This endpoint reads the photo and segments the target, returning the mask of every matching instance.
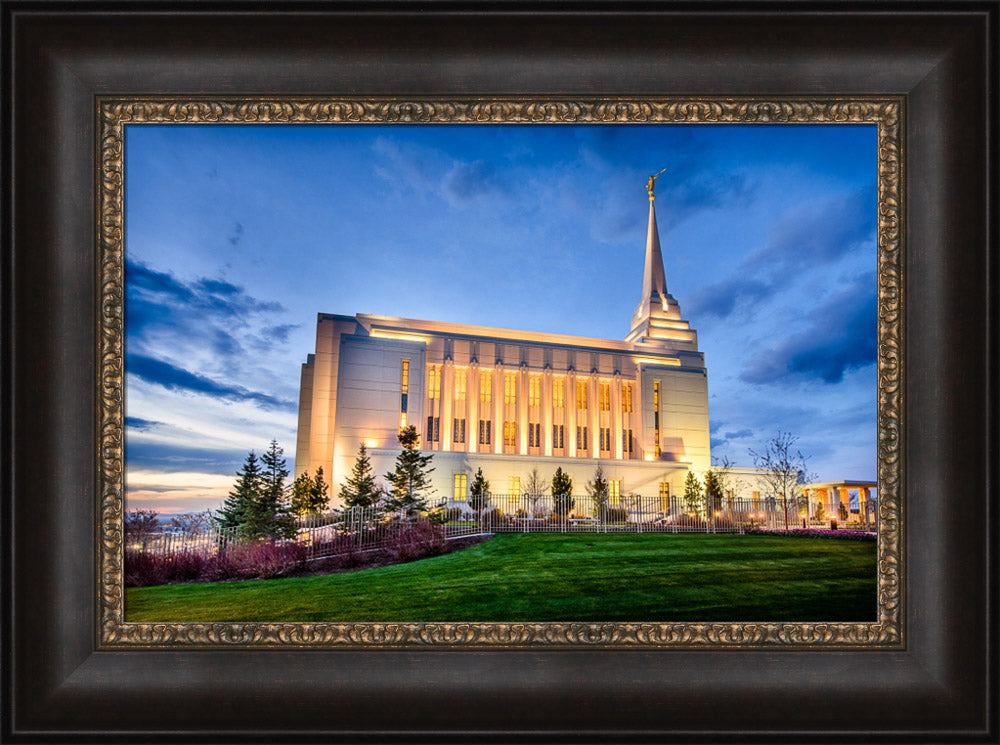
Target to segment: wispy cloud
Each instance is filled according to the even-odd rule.
[[[469,201],[478,197],[489,194],[500,189],[500,185],[496,171],[492,163],[484,160],[478,160],[471,162],[456,162],[443,178],[442,186],[445,194],[453,204]]]
[[[241,386],[221,383],[191,372],[167,362],[140,354],[129,353],[126,360],[126,373],[134,375],[147,382],[157,384],[171,391],[185,391],[210,395],[226,400],[252,402],[266,409],[276,409],[295,410],[295,402],[278,399],[264,393],[249,390]]]

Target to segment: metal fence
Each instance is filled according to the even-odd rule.
[[[726,499],[689,505],[683,498],[631,496],[596,498],[590,495],[563,496],[515,494],[488,494],[482,503],[449,501],[425,517],[409,516],[374,507],[350,509],[296,519],[296,537],[288,539],[304,546],[308,560],[380,549],[403,540],[420,540],[422,530],[426,539],[452,539],[470,535],[500,533],[742,533],[748,530],[788,531],[806,528],[837,528],[875,530],[874,504],[863,514],[842,505],[834,515],[816,509],[812,503],[771,498],[751,499]],[[168,555],[186,552],[212,554],[225,551],[232,545],[246,543],[238,528],[223,529],[213,528],[195,533],[165,532],[126,537],[126,549]]]

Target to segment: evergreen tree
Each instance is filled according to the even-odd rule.
[[[408,517],[428,509],[425,499],[433,494],[429,477],[434,469],[429,467],[432,455],[422,455],[417,447],[419,436],[415,427],[411,425],[401,429],[398,439],[402,449],[397,458],[394,470],[385,476],[391,487],[391,496],[387,507],[394,510],[404,510]]]
[[[283,455],[283,449],[273,439],[268,449],[261,457],[261,474],[258,498],[250,503],[245,514],[244,532],[248,538],[287,538],[295,536],[295,524],[290,509],[285,481],[289,475]]]
[[[570,476],[562,471],[561,467],[558,466],[551,483],[551,491],[553,498],[553,510],[556,515],[563,516],[567,515],[575,504],[572,495],[572,480]]]
[[[250,508],[259,498],[262,486],[262,474],[259,462],[254,451],[250,451],[242,467],[237,473],[237,479],[233,489],[229,494],[220,511],[216,514],[214,519],[220,529],[227,529],[238,528],[245,525]]]
[[[605,519],[609,498],[609,483],[604,474],[602,466],[598,465],[596,468],[593,480],[588,482],[586,485],[587,494],[591,496],[594,502],[595,514],[601,520]]]
[[[489,490],[490,486],[489,482],[485,479],[481,468],[478,468],[469,489],[468,506],[478,514],[486,508],[489,502]]]
[[[376,484],[370,458],[367,453],[366,445],[362,442],[352,471],[341,488],[340,495],[347,507],[370,507],[376,505],[382,496],[382,491]]]
[[[310,477],[307,471],[297,476],[292,485],[291,511],[294,515],[301,517],[312,514],[319,514],[326,511],[329,505],[329,498],[328,494],[329,486],[324,479],[322,466],[318,466],[315,477]]]
[[[724,495],[721,481],[713,470],[706,471],[704,482],[704,492],[707,510],[713,513],[721,508]]]
[[[694,473],[689,471],[685,481],[685,488],[683,496],[686,508],[688,512],[693,512],[699,516],[703,513],[704,499],[701,485]]]

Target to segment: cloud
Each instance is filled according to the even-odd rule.
[[[237,246],[241,240],[244,232],[243,226],[240,222],[236,222],[234,226],[232,234],[229,238],[229,243],[233,246]]]
[[[499,184],[494,166],[490,162],[483,160],[478,160],[471,162],[457,162],[444,177],[442,183],[445,195],[454,203],[465,202],[498,190]]]
[[[688,304],[692,317],[712,315],[721,318],[729,317],[739,302],[752,302],[768,297],[773,291],[772,283],[741,276],[734,276],[701,288],[693,293]]]
[[[266,394],[249,390],[240,386],[222,384],[159,359],[134,353],[128,353],[126,363],[126,373],[135,375],[146,382],[157,384],[171,391],[186,391],[209,395],[231,401],[247,401],[252,402],[266,409],[279,409],[292,410],[296,407],[293,402],[281,400]]]
[[[138,442],[126,437],[125,454],[130,474],[133,469],[154,471],[161,473],[196,471],[204,473],[231,475],[237,472],[247,455],[248,451],[234,450],[220,450],[197,446],[176,445],[164,442]],[[172,480],[163,477],[158,483]],[[133,480],[129,475],[128,482],[132,484]]]
[[[139,417],[129,416],[125,416],[125,426],[131,428],[142,431],[147,431],[155,427],[163,424],[163,422],[145,419]]]
[[[829,385],[840,382],[847,371],[861,368],[876,363],[877,333],[876,323],[877,303],[874,291],[874,278],[869,276],[837,294],[809,315],[809,327],[804,331],[758,351],[741,372],[740,379],[747,383],[760,384],[784,383],[799,380],[818,380]]]
[[[765,269],[772,274],[795,272],[807,267],[834,262],[861,244],[873,240],[876,227],[876,201],[875,184],[870,185],[820,201],[801,204],[788,212],[770,230],[766,246],[747,259],[746,269]]]
[[[260,335],[265,339],[270,341],[283,343],[288,341],[290,332],[298,328],[301,324],[284,324],[275,326],[267,327],[262,330]]]
[[[724,433],[725,440],[741,439],[745,439],[753,436],[753,431],[749,429],[743,429],[733,432],[728,432]]]

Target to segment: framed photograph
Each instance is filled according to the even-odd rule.
[[[315,737],[385,741],[490,739],[646,741],[670,736],[876,739],[935,735],[970,741],[996,740],[995,583],[996,350],[990,222],[995,216],[990,95],[995,7],[962,14],[822,13],[806,3],[786,15],[619,7],[614,12],[367,8],[211,13],[35,13],[30,5],[7,5],[12,167],[7,269],[10,435],[8,565],[4,736],[214,736],[281,741]],[[214,511],[200,578],[236,579],[234,547],[264,519],[241,501],[256,448],[273,473],[286,468],[276,433],[295,461],[280,477],[296,514],[270,512],[266,562],[338,561],[376,550],[407,559],[417,546],[500,537],[434,563],[439,580],[455,557],[485,566],[542,539],[587,545],[680,536],[689,555],[731,547],[750,532],[876,533],[850,556],[821,555],[839,582],[805,575],[794,593],[771,574],[729,604],[668,596],[672,612],[638,603],[597,571],[607,602],[584,602],[587,567],[534,574],[535,599],[510,562],[506,599],[466,606],[415,574],[382,593],[412,598],[384,616],[333,612],[303,595],[289,612],[225,584],[229,605],[201,605],[174,587],[135,588],[139,553],[153,579],[187,556],[194,535],[180,518],[137,541],[128,510]],[[425,492],[402,483],[409,428],[438,471]],[[783,444],[797,459],[787,493],[766,482],[769,446]],[[388,482],[375,514],[357,480],[366,461]],[[603,326],[624,295],[640,301],[618,337]],[[548,485],[523,488],[532,462],[560,466]],[[776,423],[774,439],[743,443]],[[549,578],[576,590],[543,590]],[[795,447],[803,439],[816,472]],[[58,533],[39,543],[40,524]]]

